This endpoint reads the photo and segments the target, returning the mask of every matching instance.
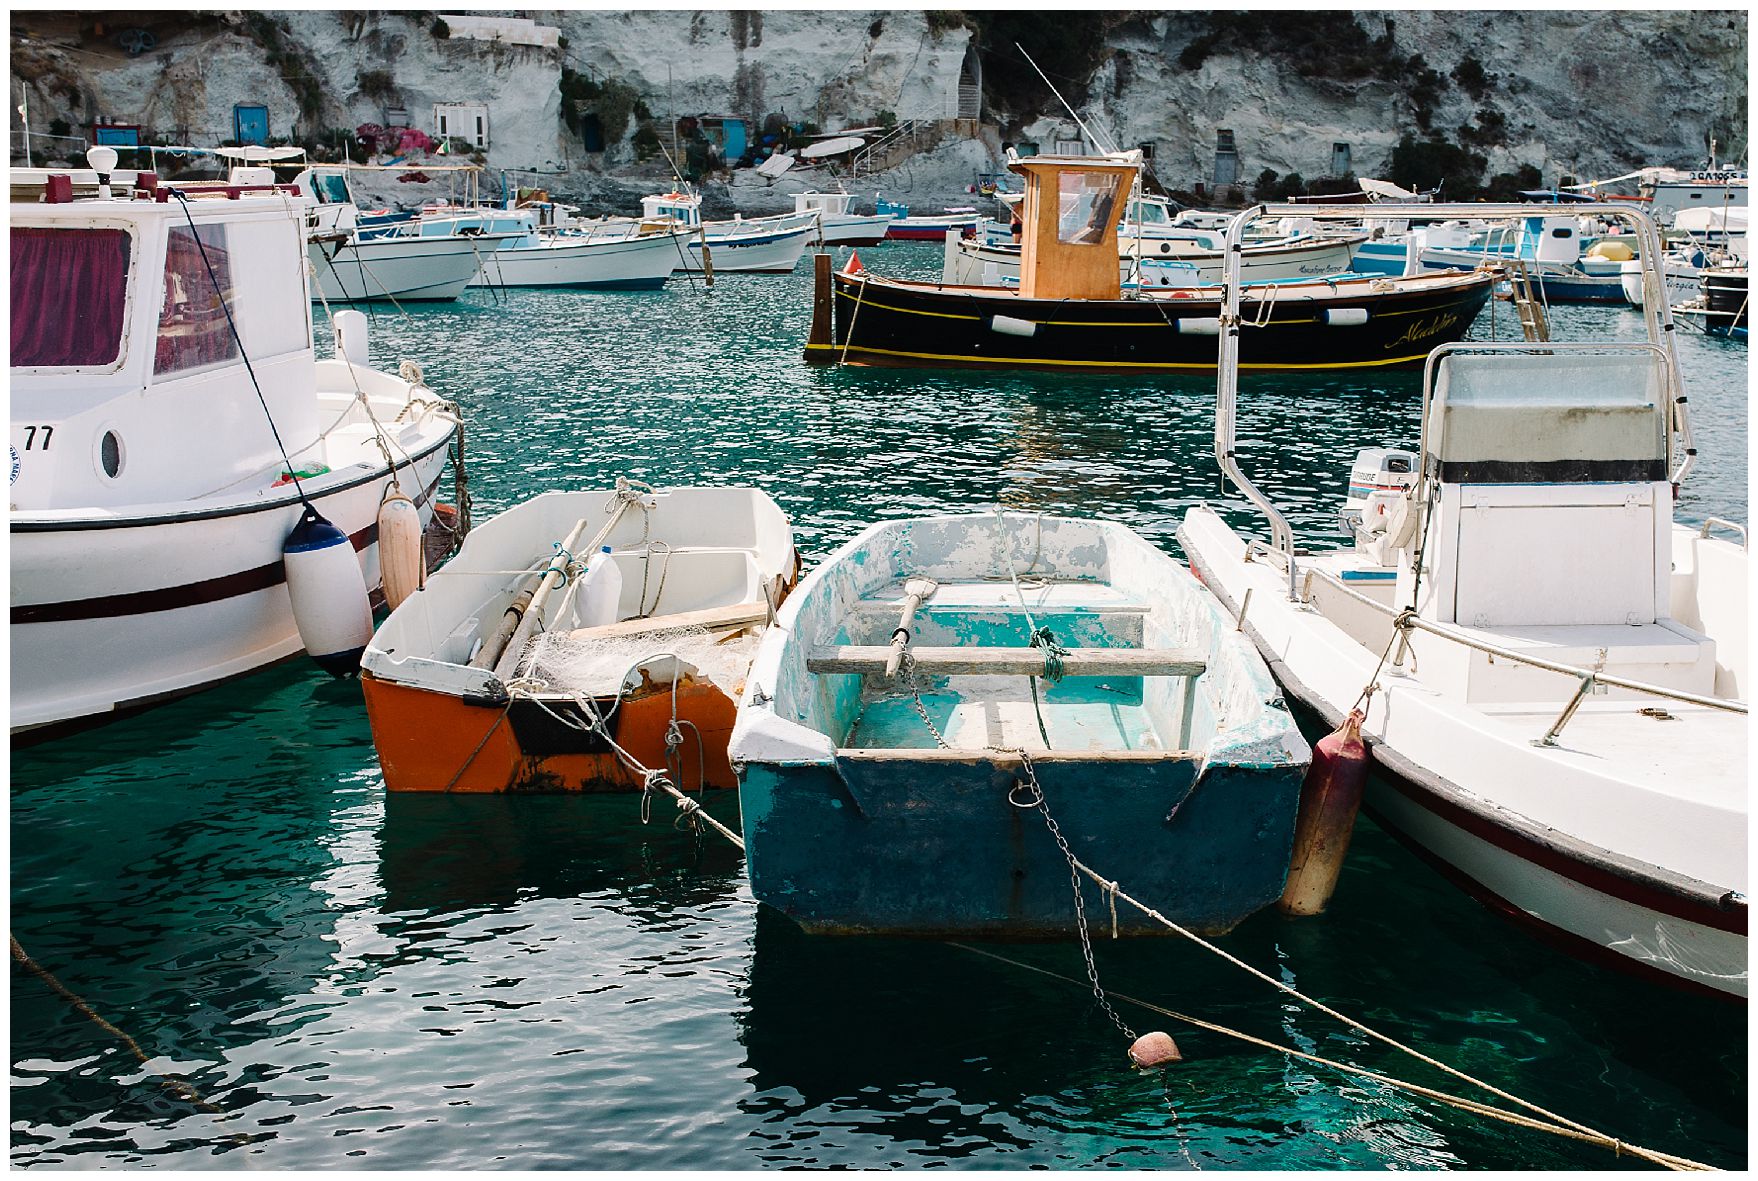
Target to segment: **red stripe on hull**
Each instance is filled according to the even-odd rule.
[[[1399,843],[1457,888],[1489,909],[1565,954],[1597,966],[1608,968],[1663,986],[1732,1003],[1745,1004],[1743,998],[1673,974],[1618,953],[1591,940],[1547,923],[1516,905],[1450,863],[1401,830],[1371,804],[1363,804],[1363,811]]]

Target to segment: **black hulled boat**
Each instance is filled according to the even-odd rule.
[[[1156,288],[1124,292],[1119,279],[1118,212],[1136,180],[1138,153],[1094,157],[1035,156],[1009,165],[1026,178],[1019,287],[967,286],[889,279],[870,273],[852,256],[846,269],[833,275],[828,255],[817,259],[813,323],[804,357],[811,363],[1128,373],[1212,372],[1217,364],[1223,307],[1222,288]],[[1255,285],[1240,305],[1241,369],[1252,371],[1416,367],[1438,345],[1461,339],[1492,294],[1496,271],[1437,272],[1408,278],[1346,277]]]

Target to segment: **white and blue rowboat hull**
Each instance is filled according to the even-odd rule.
[[[597,239],[564,235],[544,236],[533,244],[512,243],[484,256],[479,273],[469,282],[471,287],[550,287],[595,290],[656,290],[662,288],[683,255],[689,238],[683,232],[665,232],[617,239]]]
[[[332,303],[448,301],[458,298],[478,272],[482,260],[493,253],[501,238],[473,236],[435,237],[412,235],[337,242],[314,238],[307,246],[313,273],[313,300],[321,298]]]
[[[752,666],[732,743],[752,886],[757,899],[812,932],[1039,938],[1074,938],[1077,924],[1068,860],[1030,800],[1019,750],[1029,751],[1031,774],[1076,857],[1181,923],[1206,932],[1223,932],[1280,896],[1287,869],[1300,787],[1310,754],[1261,661],[1184,568],[1119,524],[986,515],[884,522],[869,528],[820,566],[786,602]],[[1037,706],[1025,676],[923,674],[923,705],[950,746],[940,749],[907,695],[880,674],[810,670],[827,646],[886,645],[898,624],[905,579],[925,575],[940,583],[914,616],[912,645],[928,660],[938,645],[976,654],[1026,646],[1031,627],[1007,571],[1009,546],[1032,618],[1076,654],[1114,660],[1119,649],[1177,650],[1201,656],[1196,675],[1072,675],[1054,684],[1036,680]],[[1132,935],[1166,930],[1127,907],[1118,907],[1118,928]],[[1109,912],[1096,888],[1087,886],[1086,914],[1108,928]]]

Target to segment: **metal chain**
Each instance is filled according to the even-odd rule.
[[[1133,1042],[1137,1034],[1118,1014],[1100,983],[1089,932],[1077,861],[1059,826],[1049,812],[1028,751],[1019,749],[1012,752],[1020,758],[1025,778],[1017,781],[1006,797],[1013,807],[1038,811],[1068,864],[1078,932],[1086,971],[1096,1003],[1114,1025]],[[898,683],[909,692],[912,706],[941,748],[952,749],[941,732],[933,723],[922,701],[915,673],[913,655],[906,647],[900,664]],[[1113,938],[1117,933],[1114,890],[1113,883],[1112,912]],[[1019,797],[1021,789],[1029,790],[1029,798]]]
[[[1068,863],[1076,913],[1077,928],[1087,975],[1096,1003],[1113,1024],[1133,1042],[1138,1036],[1109,1002],[1108,995],[1100,983],[1090,937],[1076,858],[1059,826],[1049,812],[1029,754],[1022,749],[1016,752],[1021,759],[1025,778],[1017,781],[1008,794],[1008,802],[1019,809],[1038,811],[1051,835]],[[1030,791],[1029,797],[1023,799],[1018,795],[1022,788]]]
[[[921,698],[918,683],[914,673],[915,665],[913,654],[906,648],[902,655],[897,682],[909,691],[914,709],[934,738],[940,748],[949,750],[953,748],[932,721]]]

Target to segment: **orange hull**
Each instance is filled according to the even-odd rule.
[[[471,704],[455,696],[384,681],[363,672],[361,680],[368,717],[389,791],[492,792],[640,791],[641,781],[599,739],[555,721],[534,701],[518,700],[506,705]],[[673,783],[685,791],[703,786],[731,788],[737,784],[726,754],[737,705],[712,684],[686,677],[677,687],[677,716],[685,725]],[[665,734],[672,717],[672,690],[667,686],[647,687],[623,699],[611,722],[614,741],[645,767],[666,770]],[[550,702],[555,711],[576,718],[576,708],[569,702]]]

